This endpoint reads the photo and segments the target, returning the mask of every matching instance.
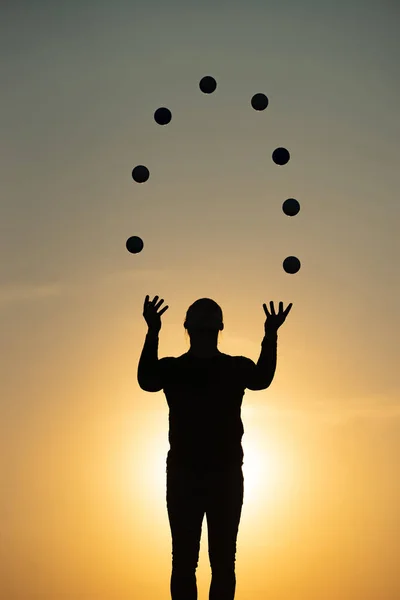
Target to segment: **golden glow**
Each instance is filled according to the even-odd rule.
[[[284,475],[283,470],[283,465],[278,454],[271,451],[266,451],[262,444],[262,440],[254,434],[252,438],[243,443],[245,456],[244,457],[243,471],[244,479],[244,491],[246,503],[250,503],[255,510],[261,508],[260,501],[261,497],[264,508],[266,499],[270,501],[277,491],[277,486]]]

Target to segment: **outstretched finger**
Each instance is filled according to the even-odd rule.
[[[265,303],[263,303],[263,307],[265,312],[267,316],[271,316],[270,315],[268,311],[267,307]]]
[[[158,309],[164,301],[164,299],[160,299],[155,305],[155,309],[159,310]]]
[[[275,310],[273,301],[270,301],[270,306],[271,314],[275,316],[276,312],[275,314]]]
[[[158,314],[160,316],[169,308],[168,305],[164,307]]]
[[[283,302],[281,302],[283,301],[279,302],[279,313],[281,314],[283,311]]]
[[[149,295],[146,295],[144,302],[143,311],[145,310],[149,302]]]
[[[288,315],[292,307],[293,303],[290,303],[284,312],[285,318]]]

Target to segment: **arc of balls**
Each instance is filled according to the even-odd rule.
[[[286,165],[290,159],[290,153],[285,147],[277,147],[272,154],[272,159],[274,163],[280,166]],[[164,126],[171,122],[172,116],[170,109],[166,107],[159,107],[154,114],[154,119],[157,124]],[[264,93],[256,93],[251,99],[251,106],[256,111],[263,111],[269,106],[269,99]],[[149,169],[143,165],[136,165],[132,171],[132,177],[135,182],[139,183],[143,183],[147,182],[150,176]],[[200,90],[205,94],[211,94],[217,89],[217,83],[214,77],[208,76],[204,76],[199,83]],[[283,262],[283,267],[286,273],[294,274],[298,272],[301,266],[299,259],[294,256],[287,256]],[[293,216],[297,215],[300,209],[300,205],[298,201],[292,197],[283,202],[282,209],[287,216]],[[138,236],[131,236],[126,242],[126,247],[129,252],[135,254],[141,252],[144,246],[143,240]]]

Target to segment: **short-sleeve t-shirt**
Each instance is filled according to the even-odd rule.
[[[167,458],[167,469],[174,466],[182,466],[194,469],[217,469],[243,464],[243,450],[241,442],[244,431],[241,415],[241,406],[246,386],[246,375],[255,365],[251,360],[242,356],[231,356],[220,352],[215,356],[203,358],[186,353],[178,357],[166,357],[159,360],[163,384],[163,389],[169,408],[169,441],[170,447]]]

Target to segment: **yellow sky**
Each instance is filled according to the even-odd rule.
[[[319,3],[317,10],[309,0],[284,4],[234,1],[217,9],[211,2],[183,6],[176,0],[169,7],[156,0],[137,6],[118,1],[97,7],[82,0],[61,7],[43,2],[10,8],[1,26],[4,49],[1,56],[3,90],[0,239],[0,391],[1,415],[0,578],[5,600],[159,600],[170,597],[171,542],[165,499],[165,462],[168,449],[168,408],[164,395],[142,392],[135,372],[147,329],[141,312],[145,295],[160,295],[170,307],[163,318],[158,356],[178,356],[187,350],[183,324],[187,307],[200,296],[214,298],[223,309],[225,327],[219,347],[222,352],[258,359],[264,324],[263,301],[294,305],[278,336],[278,367],[270,389],[246,393],[243,401],[245,497],[238,539],[236,599],[249,600],[396,600],[400,595],[398,570],[400,485],[397,472],[400,447],[399,328],[398,79],[395,5],[357,2]],[[198,573],[199,600],[207,599],[210,577],[205,519]],[[155,108],[166,105],[172,110],[172,123],[162,129],[151,120]],[[152,175],[146,185],[134,185],[130,175],[135,164],[147,164]],[[256,92],[266,92],[271,102],[265,113],[254,113],[248,102]],[[197,81],[206,73],[215,76],[219,85],[214,95],[200,94]],[[271,162],[273,148],[286,145],[293,158],[284,168]],[[302,211],[291,219],[282,214],[281,205],[288,196],[298,198]],[[297,255],[303,266],[297,275],[286,275],[281,264],[287,255]],[[124,248],[130,235],[142,236],[145,250],[133,257]]]

